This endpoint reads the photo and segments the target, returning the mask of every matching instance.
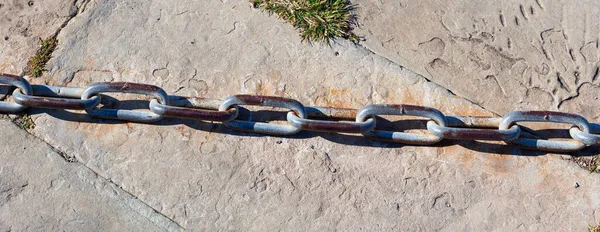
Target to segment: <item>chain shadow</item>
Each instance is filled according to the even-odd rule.
[[[275,137],[299,140],[320,137],[331,142],[350,146],[388,148],[401,148],[407,146],[443,147],[458,146],[486,154],[494,154],[520,156],[542,156],[550,152],[522,149],[511,145],[479,141],[453,140],[445,139],[433,145],[413,145],[394,143],[370,139],[359,134],[346,134],[327,132],[302,131],[297,134],[287,136],[267,135],[249,132],[242,132],[229,129],[221,123],[188,119],[164,118],[157,122],[140,124],[160,126],[184,125],[190,128],[200,131],[246,137]],[[101,124],[125,124],[130,122],[116,120],[92,118],[84,112],[80,113],[65,110],[33,108],[28,110],[29,115],[45,114],[58,119],[66,121]],[[377,130],[399,131],[414,130],[426,130],[427,120],[407,120],[391,121],[377,116]],[[274,121],[285,121],[287,112],[267,110],[252,111],[240,106],[238,120],[259,121],[265,122]],[[109,96],[103,96],[103,106],[99,108],[116,108],[129,110],[148,109],[148,101],[142,100],[133,100],[119,101]],[[545,129],[536,131],[545,138],[569,138],[568,131],[557,129]],[[593,156],[600,153],[600,148],[591,146],[570,154],[576,156]],[[524,137],[535,138],[530,135],[524,133]]]

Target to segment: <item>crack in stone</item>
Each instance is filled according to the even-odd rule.
[[[179,230],[184,230],[186,229],[173,219],[163,214],[130,192],[124,189],[119,185],[110,179],[103,176],[90,167],[79,161],[74,156],[70,156],[65,153],[49,143],[49,142],[39,137],[27,130],[20,128],[31,136],[46,144],[50,149],[60,155],[66,162],[71,163],[77,163],[83,167],[89,170],[93,173],[99,178],[117,187],[127,195],[129,195],[135,201],[141,204],[149,209],[159,217],[168,222],[169,223],[160,223],[141,213],[130,206],[130,204],[124,203],[130,210],[138,214],[157,226],[162,228],[166,230],[169,228]],[[11,121],[12,123],[16,125],[17,124]],[[173,228],[174,225],[177,228]]]
[[[67,26],[70,21],[81,13],[83,13],[84,12],[87,5],[91,0],[82,0],[80,6],[77,6],[79,1],[80,0],[76,0],[73,2],[73,6],[77,9],[75,11],[70,14],[67,18],[55,32],[52,37],[55,38],[57,37],[62,30],[63,29]]]
[[[488,109],[482,105],[471,100],[463,96],[459,95],[458,95],[451,90],[435,82],[423,75],[412,70],[410,70],[399,64],[382,55],[379,54],[364,46],[360,44],[356,45],[373,55],[383,59],[387,62],[394,65],[398,66],[399,68],[407,70],[414,73],[428,82],[433,84],[442,89],[446,90],[451,95],[462,99],[491,113],[497,116],[501,115],[492,110]]]

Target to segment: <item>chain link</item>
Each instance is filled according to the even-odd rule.
[[[160,103],[167,105],[169,104],[168,100],[168,96],[164,90],[156,86],[144,84],[124,82],[116,82],[112,83],[106,82],[102,82],[98,83],[95,83],[86,88],[81,97],[82,100],[86,100],[96,95],[104,92],[123,93],[133,93],[153,96],[158,99]],[[119,109],[97,109],[85,108],[86,112],[93,117],[108,119],[113,119],[137,122],[155,122],[162,119],[162,115],[151,112]]]
[[[0,84],[4,84],[17,87],[19,89],[26,95],[32,95],[33,93],[31,86],[28,81],[21,77],[13,75],[0,73]],[[28,107],[17,103],[5,102],[0,102],[0,112],[9,113],[17,113],[24,110]]]
[[[235,95],[222,100],[194,97],[171,96],[159,87],[145,84],[122,82],[105,82],[95,83],[85,88],[38,85],[30,85],[28,81],[22,77],[0,73],[0,84],[17,87],[12,93],[13,103],[8,100],[0,101],[0,113],[18,113],[29,107],[56,109],[85,110],[91,117],[147,123],[159,121],[164,117],[219,122],[231,129],[246,132],[276,135],[293,135],[303,130],[312,131],[340,133],[359,133],[371,139],[398,143],[420,145],[429,145],[437,143],[443,139],[464,140],[499,140],[519,147],[550,152],[572,152],[580,150],[587,146],[600,146],[600,125],[590,123],[581,115],[550,111],[515,111],[499,117],[447,116],[436,109],[422,106],[383,104],[371,104],[359,110],[355,109],[305,106],[297,100],[272,96],[246,95]],[[101,92],[141,94],[152,96],[147,110],[112,109],[98,108],[101,103]],[[525,138],[529,133],[524,132],[518,122],[549,122],[571,124],[569,131],[571,139],[553,140]],[[376,130],[378,120],[383,115],[414,116],[428,118],[426,133],[411,133],[396,131]],[[244,105],[266,106],[290,109],[285,119],[286,125],[251,120],[241,120],[239,108]]]
[[[94,96],[89,99],[81,100],[81,95],[85,89],[80,88],[76,88],[53,86],[35,85],[31,85],[33,91],[33,95],[24,94],[21,89],[18,88],[13,91],[13,98],[16,103],[29,107],[56,109],[76,109],[80,110],[93,108],[100,104],[100,96]]]
[[[503,119],[499,126],[499,130],[506,130],[510,126],[518,122],[551,122],[571,124],[576,126],[584,132],[589,133],[589,123],[586,119],[579,115],[560,112],[544,111],[513,111],[503,117]],[[572,152],[580,150],[585,147],[585,144],[574,139],[563,141],[536,139],[514,139],[507,142],[523,148],[554,152]]]
[[[271,106],[274,107],[286,108],[291,110],[288,114],[288,118],[291,115],[296,115],[306,120],[307,115],[305,108],[301,103],[295,100],[286,98],[271,96],[243,95],[234,95],[224,100],[223,102],[219,107],[219,111],[226,111],[233,107],[237,107],[241,105]],[[234,130],[257,133],[276,135],[290,135],[295,134],[301,131],[301,128],[290,125],[282,125],[260,122],[256,122],[237,120],[224,122],[224,125]]]
[[[424,117],[432,119],[439,125],[446,126],[446,120],[445,115],[436,109],[428,107],[408,105],[375,104],[372,104],[361,109],[356,117],[356,122],[364,122],[368,119],[381,115],[404,115]],[[391,131],[371,130],[372,131],[363,132],[363,135],[372,139],[398,143],[412,144],[415,145],[429,145],[434,144],[442,140],[442,138],[434,134],[420,134],[400,132]]]

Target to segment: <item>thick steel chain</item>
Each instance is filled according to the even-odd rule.
[[[336,133],[358,133],[372,139],[405,144],[428,145],[439,143],[442,139],[463,140],[496,140],[527,149],[531,149],[552,152],[572,152],[580,150],[587,146],[600,146],[600,125],[590,123],[581,115],[550,111],[513,111],[501,117],[447,116],[438,110],[430,107],[407,105],[371,104],[359,110],[327,107],[308,107],[293,99],[271,96],[247,95],[237,95],[231,96],[222,101],[214,99],[194,97],[170,96],[160,87],[145,84],[122,82],[105,82],[95,83],[85,88],[80,88],[38,85],[32,85],[22,77],[0,73],[0,84],[17,87],[12,93],[13,102],[0,100],[0,113],[18,113],[30,107],[58,109],[85,110],[91,117],[147,123],[159,121],[164,117],[207,121],[212,122],[220,122],[230,129],[247,132],[275,135],[293,135],[303,130]],[[550,122],[572,124],[569,133],[572,139],[562,140],[552,140],[521,138],[522,133],[521,126],[516,122]],[[154,97],[149,103],[149,110],[103,109],[96,108],[101,104],[101,94],[105,92],[142,94]],[[427,133],[408,133],[400,131],[389,131],[377,129],[377,122],[381,115],[404,115],[422,117],[430,119],[427,123]],[[268,106],[289,109],[286,119],[287,125],[240,119],[240,107],[244,105]]]

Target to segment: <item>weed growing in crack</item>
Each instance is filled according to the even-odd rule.
[[[250,0],[255,8],[261,8],[271,13],[277,14],[281,18],[288,21],[299,30],[303,41],[323,41],[329,44],[335,38],[343,38],[358,43],[361,38],[352,32],[352,31],[357,24],[355,15],[352,13],[356,7],[347,0]]]
[[[591,226],[591,224],[588,228],[588,231],[591,232],[600,232],[600,221],[599,224],[595,226]]]
[[[30,115],[25,114],[15,118],[13,121],[15,123],[20,127],[26,130],[29,130],[34,128],[35,126],[35,124]]]
[[[28,63],[25,73],[30,76],[35,77],[40,77],[43,71],[47,71],[45,67],[47,62],[49,61],[52,56],[52,54],[56,47],[58,42],[56,38],[52,37],[41,41],[40,44],[41,46],[36,53],[36,55],[31,58]]]
[[[594,173],[595,172],[600,173],[600,155],[595,155],[591,157],[581,156],[577,156],[570,159],[572,161],[579,165],[582,168],[590,172],[590,173]]]

